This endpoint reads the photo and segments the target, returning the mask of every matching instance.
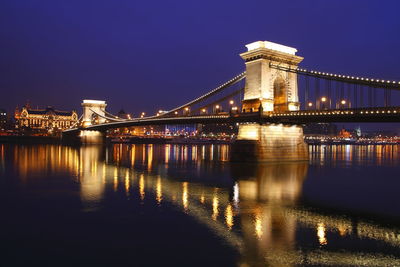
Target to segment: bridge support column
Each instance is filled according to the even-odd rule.
[[[62,139],[63,143],[68,144],[76,145],[87,144],[104,144],[105,142],[105,138],[106,136],[104,132],[97,131],[83,130],[77,130],[75,131],[63,132],[62,137]]]
[[[238,137],[231,149],[231,161],[259,162],[307,161],[309,157],[308,154],[308,147],[304,141],[302,126],[294,125],[272,124],[262,125],[254,123],[249,124],[243,124],[239,125],[239,130]]]
[[[81,144],[104,144],[106,136],[104,132],[98,131],[85,130],[81,130],[79,135]]]

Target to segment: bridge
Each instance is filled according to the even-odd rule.
[[[239,132],[232,150],[235,155],[240,155],[240,159],[232,156],[232,160],[270,161],[293,160],[308,160],[307,147],[304,142],[302,124],[314,122],[400,122],[400,105],[392,104],[400,100],[400,82],[396,81],[338,74],[300,68],[299,64],[304,59],[296,54],[298,49],[266,41],[259,41],[246,45],[247,51],[240,55],[245,62],[246,70],[223,84],[184,104],[167,111],[158,111],[155,115],[121,118],[106,111],[106,101],[84,100],[82,104],[83,114],[78,123],[71,128],[63,132],[63,138],[79,137],[83,143],[101,142],[107,130],[124,127],[161,125],[237,123],[239,127]]]

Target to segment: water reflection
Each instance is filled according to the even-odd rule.
[[[304,162],[300,163],[276,164],[241,165],[232,165],[232,174],[238,182],[238,189],[233,189],[238,191],[241,214],[241,223],[244,240],[246,244],[243,254],[243,263],[262,262],[265,258],[268,264],[277,264],[276,258],[270,255],[279,255],[283,252],[289,253],[295,251],[296,229],[296,218],[287,214],[287,206],[295,204],[300,199],[302,185],[307,173],[308,164]]]
[[[102,158],[103,152],[101,147],[95,146],[91,146],[87,147],[83,147],[79,149],[79,157],[76,157],[76,159],[79,164],[74,164],[80,166],[79,172],[80,190],[80,194],[84,211],[94,211],[99,208],[101,201],[103,197],[105,187],[104,182],[106,179],[106,166]],[[118,178],[118,174],[115,168],[114,175],[114,181]],[[99,172],[97,167],[100,165],[103,171]],[[118,182],[114,182],[114,186],[115,188]]]
[[[381,145],[350,145],[310,145],[310,158],[312,163],[324,165],[329,164],[334,166],[339,165],[345,165],[349,166],[360,165],[371,165],[375,166],[390,165],[397,165],[400,159],[400,154],[399,145],[393,145],[389,144]]]
[[[393,226],[384,226],[365,220],[319,212],[306,206],[302,202],[303,187],[309,171],[309,163],[268,164],[227,164],[229,147],[224,145],[220,146],[138,145],[117,145],[107,148],[92,146],[76,148],[58,146],[8,146],[0,145],[0,164],[4,165],[6,158],[12,155],[13,165],[18,172],[22,183],[35,182],[35,174],[67,172],[71,178],[79,182],[80,200],[82,204],[82,212],[96,212],[110,200],[104,196],[109,192],[116,196],[122,194],[124,198],[143,203],[154,203],[155,208],[165,205],[174,206],[201,225],[207,228],[227,244],[237,250],[239,255],[238,264],[248,265],[294,266],[298,264],[372,266],[399,265],[400,230]],[[311,150],[311,164],[320,166],[340,164],[386,164],[390,165],[398,163],[398,148],[382,146],[313,146]]]

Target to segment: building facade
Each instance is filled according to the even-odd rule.
[[[1,109],[0,107],[0,130],[5,130],[7,128],[8,120],[7,113],[5,109]]]
[[[23,109],[16,108],[15,113],[16,128],[22,129],[27,128],[41,130],[54,131],[58,131],[62,130],[67,129],[76,124],[78,120],[78,116],[76,111],[61,111],[57,110],[50,106],[44,109],[33,109],[28,105],[26,105],[21,108]]]

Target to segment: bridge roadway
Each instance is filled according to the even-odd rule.
[[[94,125],[84,128],[73,128],[63,131],[66,133],[82,130],[105,131],[109,129],[136,126],[160,125],[169,124],[195,124],[199,123],[204,124],[227,123],[243,123],[247,122],[252,123],[273,123],[294,124],[317,123],[340,122],[400,122],[400,107],[378,107],[374,108],[363,108],[343,109],[321,110],[306,110],[282,112],[265,112],[261,113],[257,112],[249,113],[227,114],[194,115],[180,116],[155,116],[115,122],[110,122]]]

